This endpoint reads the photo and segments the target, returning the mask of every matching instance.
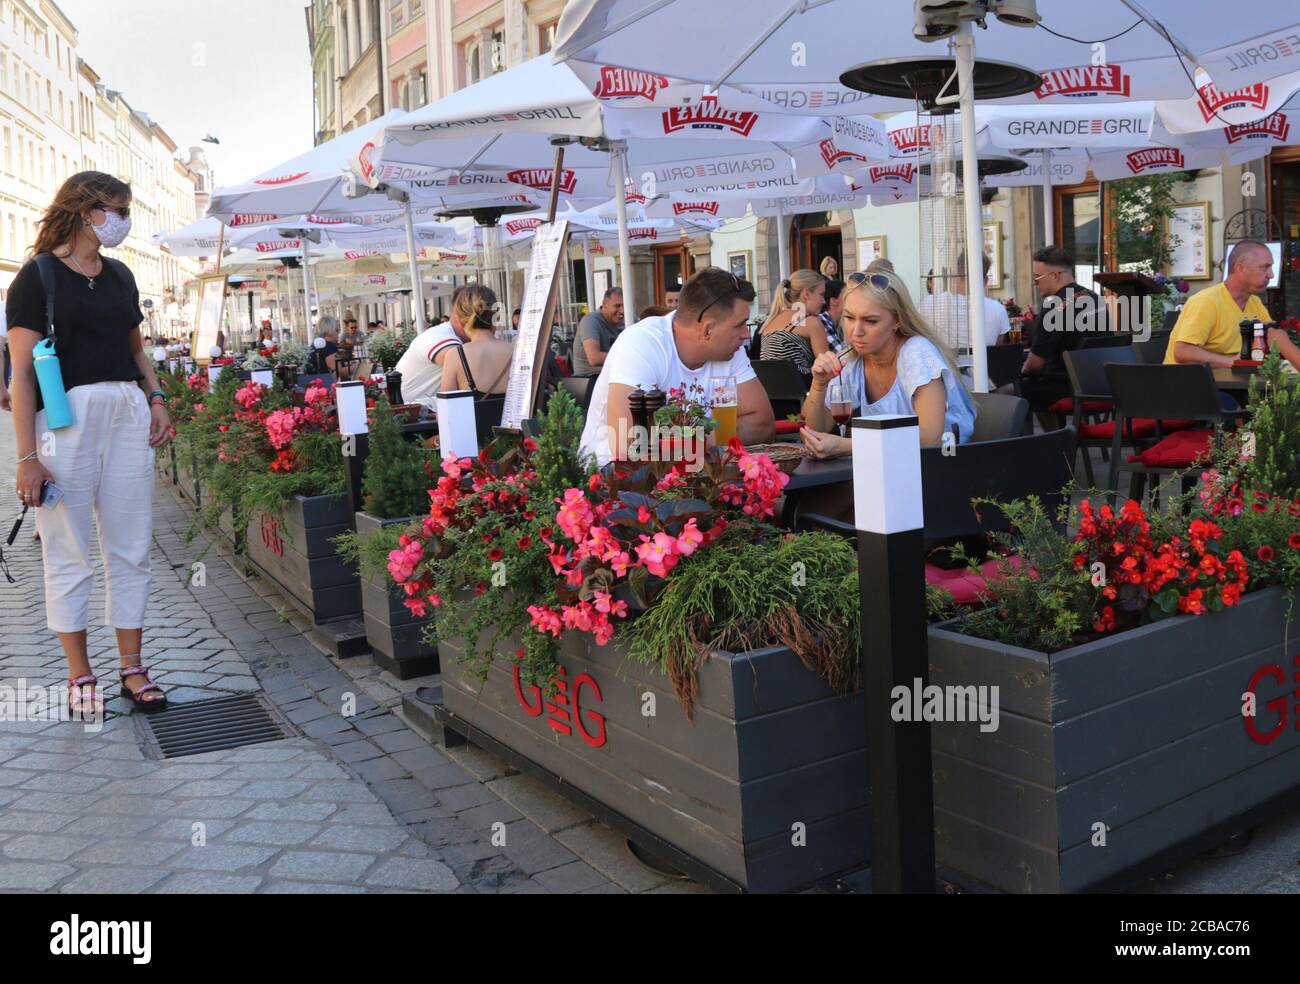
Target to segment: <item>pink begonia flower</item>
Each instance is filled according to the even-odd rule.
[[[549,606],[529,606],[528,611],[531,617],[530,625],[540,633],[550,632],[554,636],[558,638],[562,634],[563,626],[560,618]]]
[[[407,599],[405,602],[406,606],[413,616],[417,618],[425,618],[427,615],[427,608],[425,602],[419,599]]]
[[[290,410],[282,409],[273,412],[266,417],[265,426],[270,442],[275,450],[283,450],[293,442],[295,427],[294,415]]]
[[[676,539],[661,531],[652,538],[643,537],[644,542],[636,548],[640,561],[653,575],[663,577],[676,565],[677,559],[674,553],[676,549]]]
[[[682,532],[678,537],[676,543],[676,551],[682,555],[689,556],[703,543],[704,539],[703,533],[699,530],[695,518],[691,518],[687,522]]]
[[[306,389],[304,395],[304,401],[308,404],[321,404],[330,402],[331,394],[329,390],[314,380]]]
[[[595,610],[603,614],[613,614],[619,617],[626,617],[628,605],[620,600],[614,600],[609,592],[597,591],[593,593]]]
[[[263,388],[259,383],[250,381],[238,389],[234,396],[235,401],[241,405],[245,410],[250,410],[260,402]]]

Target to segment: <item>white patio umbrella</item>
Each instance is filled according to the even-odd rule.
[[[792,175],[790,148],[832,140],[864,161],[887,158],[883,123],[871,118],[827,118],[782,113],[764,99],[729,89],[705,96],[675,95],[657,79],[604,77],[594,88],[544,56],[494,76],[391,123],[355,165],[372,184],[399,183],[419,199],[423,191],[416,182],[464,181],[476,175],[502,177],[536,191],[549,190],[554,152],[550,138],[586,141],[567,148],[559,189],[577,205],[613,199],[621,224],[626,227],[626,202],[613,193],[631,183],[647,196],[735,178],[780,178]],[[633,304],[629,239],[619,243],[626,304]]]
[[[1012,102],[1067,102],[1081,97],[1101,101],[1188,98],[1193,92],[1192,73],[1199,65],[1222,90],[1237,90],[1300,67],[1300,43],[1291,43],[1300,17],[1290,5],[1247,1],[1228,8],[1179,0],[1038,0],[1037,5],[995,1],[927,5],[929,14],[905,0],[873,3],[868,9],[857,0],[658,0],[571,0],[560,18],[554,50],[555,60],[588,62],[594,71],[611,67],[711,86],[733,85],[782,105],[841,97],[843,79],[881,94],[858,102],[864,112],[897,108],[908,91],[896,68],[900,59],[942,59],[946,52],[914,36],[951,39],[964,146],[962,162],[967,188],[976,185],[974,21],[989,22],[979,39],[980,56],[1005,64],[980,67],[982,94]],[[966,195],[966,239],[975,244],[982,238],[978,195]],[[971,277],[972,338],[983,333],[983,281]],[[982,390],[988,381],[983,349],[976,345],[976,388]],[[1022,64],[1041,77],[1037,83],[1013,71]]]

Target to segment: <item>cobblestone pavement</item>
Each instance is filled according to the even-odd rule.
[[[308,641],[309,624],[269,587],[242,574],[221,542],[204,554],[204,584],[183,581],[205,541],[184,542],[188,516],[169,481],[160,480],[155,491],[154,580],[143,655],[175,703],[260,690],[293,724],[300,736],[245,748],[160,761],[148,756],[118,691],[112,630],[91,628],[92,663],[112,698],[104,728],[92,734],[75,722],[0,722],[0,891],[165,893],[552,892],[702,892],[702,885],[666,878],[635,861],[621,838],[564,799],[484,751],[430,744],[401,720],[401,696],[437,677],[399,681],[365,656],[336,660]],[[1245,852],[1229,858],[1204,857],[1138,886],[1136,892],[1300,892],[1300,810],[1262,826]],[[0,687],[16,687],[19,680],[55,686],[67,676],[61,649],[45,627],[39,546],[30,540],[30,522],[8,556],[18,584],[0,586]],[[15,454],[8,420],[0,420],[0,503],[10,503]],[[815,893],[869,891],[869,871],[812,888]],[[102,615],[102,584],[97,584],[91,623]],[[354,714],[341,713],[351,695]],[[15,513],[0,507],[0,522]]]

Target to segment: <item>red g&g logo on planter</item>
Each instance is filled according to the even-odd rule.
[[[584,672],[569,683],[563,666],[559,666],[556,681],[556,692],[553,698],[544,698],[539,687],[533,684],[525,690],[522,685],[518,660],[513,669],[515,693],[521,707],[529,716],[538,717],[545,711],[551,716],[547,723],[559,734],[571,736],[575,727],[583,740],[592,747],[601,747],[607,742],[606,718],[597,711],[587,711],[587,719],[581,704],[584,687],[588,687],[596,704],[604,700],[599,686],[591,675]]]
[[[1292,719],[1290,703],[1293,698],[1300,698],[1300,689],[1294,692],[1286,690],[1260,704],[1258,689],[1266,680],[1284,686],[1288,680],[1282,666],[1276,663],[1270,663],[1259,668],[1251,677],[1243,697],[1242,713],[1245,730],[1252,740],[1260,744],[1268,744],[1278,738],[1286,728],[1288,721]],[[1300,731],[1300,713],[1294,716],[1295,728]],[[1300,654],[1292,659],[1295,666],[1300,667]],[[1273,691],[1274,687],[1268,686],[1267,691]]]

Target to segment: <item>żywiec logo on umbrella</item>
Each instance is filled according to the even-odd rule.
[[[1287,142],[1290,128],[1287,113],[1277,112],[1263,119],[1245,124],[1230,125],[1224,129],[1225,137],[1230,144],[1244,140],[1261,139],[1271,139],[1283,143]]]
[[[235,214],[226,224],[231,227],[261,224],[278,220],[281,215],[272,213],[250,213],[246,214]]]
[[[720,203],[716,201],[700,201],[696,202],[675,202],[672,207],[675,216],[688,215],[705,215],[716,217],[720,207]]]
[[[1139,174],[1144,171],[1167,167],[1181,169],[1185,168],[1185,160],[1182,151],[1177,148],[1169,147],[1153,147],[1134,151],[1127,154],[1125,159],[1128,168],[1132,174]]]
[[[273,240],[271,241],[262,241],[255,244],[256,251],[261,252],[271,252],[290,249],[297,249],[301,248],[301,240]]]
[[[345,224],[345,219],[341,217],[316,215],[308,215],[308,222],[317,225],[334,225]]]
[[[1034,93],[1039,100],[1057,96],[1064,96],[1074,98],[1089,98],[1105,95],[1130,96],[1131,77],[1117,64],[1079,66],[1050,70],[1042,74],[1043,83]]]
[[[600,78],[593,92],[594,96],[601,99],[621,99],[639,97],[653,101],[658,92],[670,84],[667,77],[650,73],[603,65],[600,70]]]
[[[354,260],[379,255],[380,251],[372,249],[364,249],[360,250],[346,250],[343,257],[348,260]]]
[[[534,168],[511,171],[507,173],[506,178],[510,182],[541,190],[550,190],[553,171],[547,168]],[[572,194],[576,188],[576,173],[570,169],[561,169],[559,189],[566,194]]]
[[[291,174],[278,176],[270,178],[256,179],[252,182],[259,185],[276,186],[291,183],[305,176],[309,173],[304,171]]]
[[[822,158],[828,169],[832,169],[838,164],[845,161],[867,162],[867,157],[837,148],[833,139],[828,138],[819,142],[819,150]]]
[[[358,161],[363,178],[369,183],[372,179],[374,174],[374,166],[371,159],[371,155],[375,148],[374,142],[367,142],[361,149],[358,155]]]
[[[716,130],[729,129],[742,136],[748,136],[759,118],[756,112],[726,110],[721,107],[716,96],[705,96],[696,105],[685,107],[673,107],[663,113],[664,134],[670,134],[687,129],[696,130]]]
[[[537,229],[542,223],[541,219],[533,217],[529,218],[509,220],[506,223],[506,229],[509,235],[517,235]]]
[[[896,156],[916,156],[929,149],[931,139],[930,124],[920,126],[900,127],[889,131],[889,138]]]
[[[375,285],[387,285],[387,279],[386,275],[380,274],[370,274],[368,277],[368,283]]]
[[[883,165],[873,166],[868,169],[869,183],[877,183],[888,180],[894,180],[909,184],[913,183],[915,172],[914,166],[910,161],[901,164],[891,165]]]
[[[1222,91],[1211,81],[1197,87],[1197,103],[1205,122],[1209,122],[1220,111],[1254,107],[1262,112],[1267,106],[1269,95],[1268,84],[1260,83],[1229,91]]]
[[[643,239],[654,240],[658,238],[658,230],[655,228],[634,228],[629,228],[628,235],[629,240],[634,240]]]

